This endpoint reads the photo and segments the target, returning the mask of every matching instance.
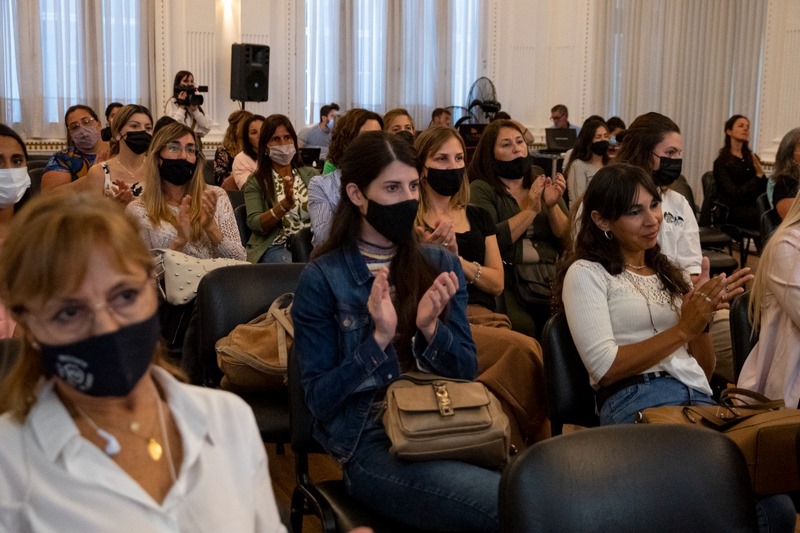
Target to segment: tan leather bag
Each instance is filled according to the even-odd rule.
[[[409,461],[444,460],[456,460],[498,470],[508,462],[510,448],[510,429],[508,420],[497,399],[484,385],[478,382],[452,379],[420,372],[410,372],[402,376],[390,385],[386,393],[386,410],[383,417],[384,426],[392,443],[390,450],[392,454]]]
[[[783,400],[773,401],[751,391],[736,388],[723,391],[721,398],[722,406],[667,406],[646,409],[640,412],[638,423],[675,423],[692,424],[720,431],[736,443],[742,452],[748,466],[754,491],[758,495],[778,494],[800,490],[800,470],[798,466],[800,451],[800,409],[785,408]],[[743,397],[757,402],[748,404],[742,402]]]
[[[218,340],[216,346],[218,365],[224,375],[220,386],[225,389],[264,390],[276,390],[286,387],[288,352],[291,347],[294,332],[290,314],[294,293],[285,293],[277,298],[266,312],[247,323],[235,327],[229,335]]]

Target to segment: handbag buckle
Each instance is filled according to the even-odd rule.
[[[434,382],[432,385],[436,398],[439,411],[441,416],[452,416],[455,414],[449,396],[446,383],[442,382]]]

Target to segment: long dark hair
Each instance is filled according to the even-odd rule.
[[[25,158],[26,164],[29,158],[27,150],[25,143],[16,131],[15,131],[10,127],[5,124],[0,123],[0,137],[9,137],[15,140],[19,144]]]
[[[590,161],[593,155],[592,148],[596,131],[599,127],[604,127],[609,134],[610,132],[608,125],[601,119],[589,119],[582,125],[581,130],[576,143],[571,153],[563,174],[567,175],[574,161],[579,160],[586,162]],[[609,160],[608,151],[602,157],[603,166],[607,165]]]
[[[554,290],[557,308],[562,306],[561,297],[564,277],[570,265],[580,259],[599,263],[612,275],[618,275],[624,271],[625,264],[619,242],[613,235],[608,239],[592,218],[592,213],[596,211],[604,220],[615,221],[628,212],[635,201],[640,185],[652,195],[654,199],[661,201],[661,192],[649,174],[642,167],[620,163],[601,168],[589,183],[583,198],[583,209],[579,222],[579,230],[572,250],[560,266],[559,273]],[[645,264],[654,270],[673,299],[686,293],[691,289],[680,268],[669,260],[661,251],[660,247],[657,243],[654,247],[645,251]]]
[[[335,121],[328,152],[328,159],[334,164],[338,166],[345,152],[352,141],[359,135],[359,131],[368,120],[376,120],[382,130],[384,126],[384,122],[380,115],[371,111],[364,109],[356,108],[348,111]]]
[[[654,112],[649,112],[636,118],[627,130],[614,163],[628,163],[643,168],[649,173],[653,173],[653,151],[658,144],[662,142],[667,133],[676,133],[680,134],[680,130],[676,123],[664,115]]]
[[[261,189],[262,195],[265,199],[270,199],[274,204],[277,200],[274,181],[272,176],[273,162],[269,156],[267,144],[274,134],[278,127],[284,126],[292,138],[296,152],[295,156],[290,163],[293,169],[303,166],[302,160],[299,153],[297,135],[293,126],[289,118],[284,115],[278,114],[273,114],[265,118],[260,132],[258,145],[257,166],[254,175]],[[243,132],[243,142],[245,133]]]
[[[739,114],[735,114],[726,121],[724,127],[725,137],[724,146],[720,150],[720,155],[725,160],[735,159],[735,157],[731,152],[731,136],[726,132],[732,129],[737,120],[743,118],[749,122],[749,119],[743,115]],[[752,161],[751,151],[749,147],[749,141],[744,141],[741,148],[742,153],[742,157],[747,163]]]
[[[257,148],[255,148],[251,145],[249,137],[249,129],[253,122],[258,121],[266,122],[266,118],[264,116],[255,114],[246,118],[244,122],[241,125],[240,135],[243,152],[255,161],[258,161],[258,157]],[[262,124],[257,145],[260,143],[261,135],[264,130],[264,124]]]
[[[364,218],[356,205],[350,201],[346,190],[347,184],[354,183],[364,194],[370,184],[392,163],[396,161],[412,167],[420,174],[422,169],[422,164],[413,148],[399,137],[378,131],[365,133],[355,138],[346,151],[340,163],[341,175],[341,197],[332,219],[330,237],[314,251],[313,256],[318,257],[338,249],[351,247],[357,243]],[[431,285],[439,272],[430,265],[420,251],[416,234],[412,229],[412,238],[398,247],[390,265],[390,283],[395,287],[395,306],[397,314],[399,341],[395,344],[402,364],[406,369],[411,367],[411,341],[416,331],[416,316],[418,304],[423,294]],[[440,315],[446,317],[447,309]]]
[[[516,123],[506,118],[494,121],[487,125],[481,136],[467,171],[470,182],[480,178],[490,184],[498,195],[504,196],[507,192],[506,187],[494,170],[494,149],[497,138],[502,128],[510,128],[516,130],[522,135],[522,131]],[[523,177],[523,188],[529,189],[533,181],[532,172]]]

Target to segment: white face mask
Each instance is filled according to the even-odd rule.
[[[15,204],[20,200],[31,185],[30,178],[26,167],[0,169],[0,206],[4,207]]]
[[[268,154],[271,160],[277,164],[282,166],[289,165],[296,154],[296,150],[293,144],[289,144],[285,145],[278,145],[269,147],[269,151]]]
[[[333,129],[334,125],[334,119],[332,118],[328,120],[327,125],[328,129],[331,130]]]

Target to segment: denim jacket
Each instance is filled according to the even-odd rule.
[[[373,403],[382,399],[388,385],[398,378],[400,370],[396,351],[391,344],[383,351],[374,339],[374,323],[368,311],[367,302],[374,279],[357,247],[334,250],[311,262],[302,273],[296,290],[292,311],[295,333],[294,344],[299,361],[306,401],[315,418],[314,435],[326,450],[341,462],[349,461],[357,446]],[[473,380],[477,371],[476,351],[466,316],[467,293],[465,279],[457,256],[440,247],[422,246],[422,252],[431,265],[440,272],[453,271],[458,276],[459,288],[451,301],[447,322],[439,322],[429,344],[419,331],[413,340],[413,353],[420,368],[445,376]]]

